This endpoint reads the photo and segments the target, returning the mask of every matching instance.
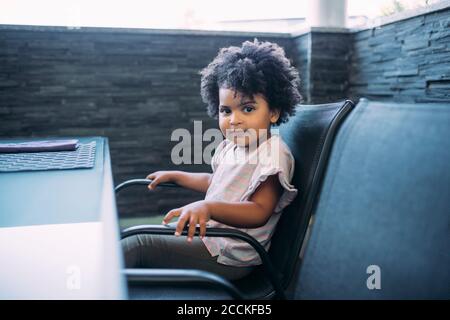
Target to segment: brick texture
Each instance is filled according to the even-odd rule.
[[[363,31],[338,33],[312,32],[295,37],[254,34],[197,34],[193,32],[147,32],[143,30],[87,28],[76,30],[54,27],[42,27],[0,26],[0,137],[57,137],[102,135],[109,138],[115,183],[134,178],[142,178],[155,170],[185,170],[195,172],[211,172],[210,166],[189,164],[174,165],[171,160],[171,149],[179,142],[171,140],[171,133],[179,127],[194,132],[193,120],[202,121],[204,131],[210,128],[218,128],[216,120],[208,118],[199,94],[200,78],[198,71],[207,65],[222,47],[237,45],[254,38],[276,42],[282,46],[299,71],[302,79],[301,91],[305,103],[320,103],[334,101],[350,97],[356,101],[361,97],[383,100],[427,102],[432,101],[450,102],[450,9],[443,10]],[[123,191],[118,199],[120,213],[129,216],[142,216],[164,213],[171,209],[202,198],[202,194],[184,190],[167,189],[148,192],[144,187],[134,187]]]

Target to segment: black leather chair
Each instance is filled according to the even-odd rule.
[[[294,282],[294,299],[450,299],[450,144],[450,105],[446,103],[412,103],[376,102],[362,99],[342,125],[334,143],[321,190],[303,260]]]
[[[225,229],[211,228],[207,229],[207,236],[234,237],[248,242],[257,250],[264,264],[257,267],[248,276],[232,283],[215,275],[198,270],[146,269],[124,270],[129,282],[130,298],[163,299],[225,299],[224,292],[235,298],[255,299],[292,298],[285,291],[292,282],[299,260],[299,255],[316,201],[335,135],[340,125],[353,108],[353,102],[348,101],[318,105],[299,105],[296,110],[296,115],[287,123],[280,126],[280,134],[291,150],[295,159],[295,169],[292,183],[299,191],[299,195],[284,211],[278,223],[268,252],[255,240],[246,234],[233,229]],[[159,225],[145,225],[132,227],[122,231],[122,238],[137,234],[163,234],[173,237],[174,229]],[[144,179],[138,179],[125,182],[116,187],[116,193],[128,186],[139,184],[147,185],[152,181]],[[177,187],[173,184],[166,183],[159,186]],[[210,285],[205,289],[204,284]]]

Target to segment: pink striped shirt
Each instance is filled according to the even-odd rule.
[[[273,232],[283,210],[297,196],[297,190],[290,184],[294,170],[294,159],[288,147],[278,134],[272,134],[271,137],[254,150],[238,146],[231,141],[226,139],[219,144],[211,161],[213,173],[211,183],[206,193],[205,200],[212,200],[236,202],[247,201],[261,183],[265,181],[270,175],[277,175],[280,183],[283,188],[283,192],[277,204],[273,213],[266,224],[260,228],[240,229],[257,239],[268,251]],[[203,242],[212,256],[218,256],[217,262],[227,265],[240,266],[249,266],[261,264],[261,259],[254,249],[244,241],[228,238],[204,237]],[[207,226],[238,229],[210,219]]]

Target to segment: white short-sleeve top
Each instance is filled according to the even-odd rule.
[[[256,148],[247,148],[239,146],[227,139],[223,140],[217,147],[211,162],[213,173],[212,179],[204,200],[238,202],[247,201],[261,183],[265,181],[270,175],[277,175],[280,183],[283,188],[283,192],[271,216],[265,225],[257,228],[242,229],[229,226],[213,220],[208,221],[208,227],[234,228],[247,233],[257,240],[268,250],[273,232],[283,210],[296,196],[298,191],[290,184],[293,176],[294,168],[294,159],[288,147],[278,134],[272,134],[270,138],[263,142]],[[246,242],[237,239],[217,237],[204,237],[203,242],[212,256],[218,256],[217,262],[227,265],[238,266],[249,266],[261,264],[261,259],[255,250]]]

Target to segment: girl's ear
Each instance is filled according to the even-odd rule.
[[[280,114],[280,110],[278,109],[276,109],[271,111],[270,121],[273,125],[274,124],[278,121]]]

